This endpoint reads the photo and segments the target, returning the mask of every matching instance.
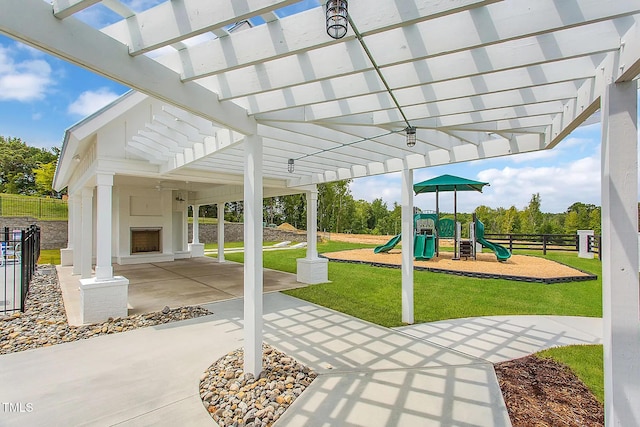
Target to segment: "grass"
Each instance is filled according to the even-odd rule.
[[[604,386],[603,363],[603,345],[574,345],[576,346],[557,347],[537,353],[537,356],[543,358],[549,358],[566,365],[574,372],[591,391],[600,402],[604,404]]]
[[[40,256],[37,262],[39,264],[47,264],[58,265],[61,263],[60,258],[60,249],[53,249],[49,250],[40,250]]]
[[[240,248],[244,247],[244,242],[225,242],[224,247],[227,249]],[[205,243],[205,249],[209,250],[212,249],[218,250],[218,244],[216,243]],[[280,242],[270,241],[265,241],[267,242],[263,242],[263,246],[270,246],[274,245]]]
[[[598,260],[579,259],[575,253],[553,252],[546,257],[598,275],[598,280],[592,281],[554,284],[527,283],[497,279],[480,279],[421,271],[414,272],[414,314],[416,323],[459,318],[492,315],[522,315],[526,314],[583,316],[598,317],[602,315],[600,264]],[[329,278],[331,282],[288,291],[287,294],[361,318],[383,326],[392,327],[401,325],[401,270],[361,265],[330,262],[329,267]],[[294,273],[296,268],[296,259],[306,256],[305,250],[264,252],[264,265],[268,268]],[[329,242],[317,245],[319,252],[329,252],[367,246],[345,243]],[[242,254],[229,254],[228,259],[243,262]]]

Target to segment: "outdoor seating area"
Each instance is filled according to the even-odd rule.
[[[214,258],[204,257],[170,262],[114,266],[115,274],[125,274],[129,280],[128,297],[128,315],[160,311],[167,306],[171,307],[190,306],[243,297],[243,265],[232,262],[218,263]],[[77,283],[77,277],[73,275],[71,266],[57,266],[57,270],[68,319],[71,325],[83,325],[80,313],[80,293]],[[307,286],[296,281],[295,275],[267,269],[264,273],[264,292],[271,292]]]
[[[13,62],[9,49],[0,44],[1,70],[47,70],[47,79],[5,73],[8,82],[43,81],[41,94],[57,89],[55,77],[66,72],[51,65],[63,62],[120,85],[112,98],[65,130],[51,186],[55,195],[67,191],[69,208],[66,242],[57,271],[69,323],[100,325],[132,314],[197,303],[212,312],[199,317],[1,355],[0,403],[30,410],[0,412],[0,425],[212,425],[211,406],[204,408],[198,383],[207,368],[230,351],[243,350],[242,374],[261,381],[265,342],[317,372],[318,376],[278,422],[278,426],[512,425],[491,361],[565,344],[603,344],[605,426],[640,426],[640,347],[638,110],[640,81],[640,2],[636,0],[321,0],[180,0],[0,0],[0,34],[13,40],[11,50],[29,51],[24,62]],[[575,157],[585,148],[575,133],[589,124],[598,126],[599,147],[588,168],[600,178],[578,181],[596,191],[601,205],[598,280],[550,286],[518,283],[508,302],[500,292],[514,283],[495,280],[483,311],[433,325],[419,321],[439,296],[441,306],[456,305],[467,296],[473,310],[488,288],[460,281],[449,287],[452,276],[415,271],[422,268],[481,274],[467,266],[482,266],[488,275],[519,277],[528,262],[500,243],[487,241],[483,222],[474,216],[469,232],[459,230],[457,191],[481,191],[488,183],[448,175],[414,184],[415,171],[478,162],[507,158],[538,166],[561,146],[562,157]],[[319,207],[340,205],[344,198],[322,199],[324,187],[337,181],[394,177],[395,189],[376,184],[376,197],[385,191],[397,194],[397,236],[368,253],[332,254],[335,259],[391,265],[395,270],[332,263],[318,252]],[[263,252],[266,198],[292,196],[298,198],[307,245],[274,262],[277,252]],[[241,214],[243,251],[240,265],[225,259],[225,216],[231,207]],[[217,259],[207,258],[199,230],[200,207],[215,205]],[[21,280],[30,279],[39,254],[8,243],[2,246],[2,262],[26,265]],[[23,330],[22,307],[9,317],[8,349],[20,341],[39,342]],[[559,281],[590,276],[547,264],[534,266]],[[436,194],[435,213],[418,213],[413,199],[422,192]],[[439,191],[453,192],[453,220],[440,218]],[[37,319],[51,334],[66,333],[65,321]],[[367,320],[368,310],[381,318],[393,311],[395,329]],[[554,309],[559,298],[568,307],[561,319],[536,315]],[[338,296],[336,310],[314,304],[315,297]],[[357,299],[379,284],[387,286],[368,303]],[[29,112],[29,116],[56,120],[57,109]],[[439,249],[443,239],[453,238],[453,258]],[[268,427],[254,413],[241,424]],[[592,254],[588,235],[581,235],[580,251]],[[523,193],[530,188],[507,177],[507,185]],[[502,319],[490,312],[503,297]],[[523,303],[522,316],[510,316],[516,303]],[[311,295],[307,301],[276,291]],[[328,292],[333,281],[335,276],[341,294]],[[493,260],[483,259],[482,246],[492,251]],[[445,276],[438,293],[428,287]],[[512,203],[507,195],[497,194],[503,204]],[[358,276],[345,267],[368,270]],[[281,273],[264,267],[285,265]],[[565,184],[558,178],[547,191]],[[113,93],[102,87],[93,96]],[[22,305],[28,288],[21,285]],[[88,94],[78,88],[78,101]]]

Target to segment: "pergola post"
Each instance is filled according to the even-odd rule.
[[[262,254],[263,232],[263,178],[262,167],[263,155],[262,138],[253,135],[245,138],[244,147],[244,245],[245,249],[244,270],[244,370],[245,374],[251,373],[257,377],[262,370],[263,312],[263,259]]]
[[[297,259],[297,281],[302,283],[311,284],[325,283],[328,282],[328,259],[318,257],[317,246],[317,220],[318,198],[317,186],[313,190],[306,192],[307,216],[307,243],[306,258]]]
[[[408,324],[414,324],[414,302],[413,295],[414,269],[413,248],[414,244],[413,219],[414,215],[413,198],[413,170],[407,169],[403,169],[402,174],[401,205],[402,227],[402,322]]]
[[[200,205],[192,205],[193,218],[192,231],[192,242],[188,244],[188,248],[191,257],[204,257],[204,244],[200,243],[199,238],[199,211]]]
[[[217,233],[218,251],[218,255],[217,259],[219,263],[224,263],[225,261],[224,245],[225,239],[224,216],[225,208],[225,202],[218,202],[217,206],[217,210],[218,228]]]
[[[602,264],[603,292],[605,405],[605,425],[610,426],[626,426],[637,425],[640,420],[640,305],[638,262],[638,244],[637,240],[638,224],[637,103],[637,85],[635,81],[611,84],[606,88],[602,101],[602,245],[603,249]]]

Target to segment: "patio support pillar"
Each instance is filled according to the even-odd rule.
[[[328,282],[328,260],[325,258],[319,258],[317,250],[317,217],[318,197],[317,186],[314,189],[306,193],[307,213],[307,245],[306,258],[301,259],[297,259],[297,281],[302,283],[311,284],[325,283]]]
[[[97,196],[96,213],[96,260],[95,277],[83,277],[80,281],[81,314],[83,323],[96,323],[105,321],[109,318],[126,317],[128,313],[128,279],[113,275],[112,258],[113,212],[112,194],[113,184],[113,173],[96,173]]]
[[[67,233],[67,244],[66,248],[62,248],[60,252],[61,258],[61,266],[69,266],[73,265],[73,258],[74,236],[74,207],[75,199],[73,195],[69,195],[67,200],[68,204],[68,210]]]
[[[262,254],[263,232],[263,174],[262,170],[263,154],[262,139],[254,135],[245,137],[244,145],[244,245],[245,249],[244,276],[244,372],[258,376],[262,370],[263,312],[263,258]]]
[[[100,173],[96,175],[97,193],[96,226],[96,266],[95,268],[96,280],[108,280],[113,278],[113,273],[111,252],[112,246],[112,199],[113,173]]]
[[[217,258],[219,263],[225,263],[224,243],[225,239],[224,232],[225,234],[224,226],[224,222],[225,202],[217,202],[217,213],[218,225],[217,234],[218,252],[218,256]]]
[[[602,143],[601,147],[602,175],[602,251],[604,350],[605,407],[605,426],[630,426],[640,424],[640,315],[640,301],[638,265],[638,195],[637,182],[638,178],[637,149],[638,140],[637,115],[637,85],[635,81],[611,84],[606,88],[601,101],[602,115]]]
[[[204,257],[204,244],[201,244],[199,240],[199,211],[200,205],[192,205],[193,218],[192,235],[192,242],[188,244],[188,248],[191,257]]]
[[[82,215],[81,244],[80,253],[81,251],[81,264],[80,273],[82,279],[90,278],[91,274],[93,247],[93,188],[86,187],[82,189]]]
[[[413,170],[407,169],[403,169],[402,173],[401,204],[402,228],[402,311],[402,322],[408,324],[414,324],[414,300],[413,296],[414,274],[414,265],[413,250],[414,242],[413,219],[414,215],[413,198]]]
[[[81,275],[82,257],[82,192],[80,191],[74,194],[74,200],[71,208],[73,212],[72,216],[73,220],[68,224],[73,230],[73,244],[75,249],[73,252],[73,260],[72,275]]]

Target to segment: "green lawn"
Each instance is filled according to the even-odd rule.
[[[37,262],[39,264],[47,264],[60,265],[60,249],[54,249],[50,250],[40,250],[40,256]]]
[[[244,242],[225,242],[224,247],[227,249],[237,248],[241,248],[244,247]],[[205,243],[205,249],[209,250],[210,249],[218,249],[218,244],[216,243]],[[267,242],[263,242],[263,246],[271,246],[281,242],[265,241]]]
[[[419,323],[456,318],[492,315],[544,314],[600,317],[602,312],[601,293],[600,264],[598,260],[578,259],[575,253],[562,253],[554,252],[546,257],[598,275],[598,280],[582,282],[551,284],[529,283],[495,279],[480,279],[419,271],[414,272],[415,323]],[[362,265],[331,262],[329,266],[329,277],[331,283],[314,285],[285,292],[290,295],[331,308],[380,325],[391,327],[401,325],[401,270]],[[264,252],[264,267],[295,273],[297,258],[305,257],[305,250]],[[336,242],[318,244],[318,252],[328,252],[365,246]],[[227,259],[242,262],[243,254],[229,254]]]
[[[603,354],[603,345],[576,345],[549,349],[536,354],[542,358],[551,358],[570,367],[573,372],[579,377],[602,404],[604,400]]]

